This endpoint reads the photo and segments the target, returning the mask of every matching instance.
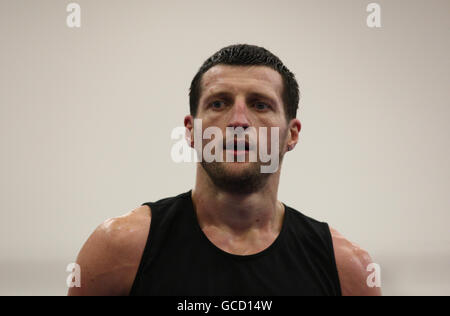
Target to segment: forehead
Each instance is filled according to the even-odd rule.
[[[283,86],[282,78],[280,74],[272,68],[265,66],[245,66],[223,65],[217,65],[212,67],[206,72],[203,75],[201,83],[203,93],[212,92],[217,89],[223,87],[230,89],[238,90],[242,88],[244,89],[261,90],[265,92],[273,93],[277,95],[280,99],[281,97]]]

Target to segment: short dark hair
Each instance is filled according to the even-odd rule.
[[[283,88],[282,97],[285,109],[286,117],[288,121],[296,116],[300,96],[298,84],[293,73],[282,63],[280,59],[265,48],[253,45],[243,44],[238,44],[225,47],[220,50],[206,60],[202,65],[193,79],[191,83],[189,95],[190,107],[190,114],[195,117],[197,113],[198,105],[201,93],[201,80],[204,73],[214,66],[221,64],[227,65],[246,66],[256,65],[257,66],[266,66],[271,68],[278,72],[282,77],[283,81]]]

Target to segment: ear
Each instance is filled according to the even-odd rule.
[[[194,121],[194,117],[191,115],[186,115],[184,119],[184,126],[186,127],[185,138],[190,147],[194,148],[194,137],[193,133]]]
[[[290,151],[294,149],[299,139],[299,135],[301,128],[301,122],[297,119],[292,119],[289,124],[289,129],[287,145],[287,151]]]

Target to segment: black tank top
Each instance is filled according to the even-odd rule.
[[[265,250],[253,255],[237,255],[226,252],[217,247],[208,239],[199,226],[190,191],[176,196],[142,204],[150,206],[152,215],[148,238],[130,294],[131,295],[222,296],[319,295],[340,296],[341,292],[330,231],[328,225],[308,217],[285,205],[285,213],[281,230],[275,241]]]

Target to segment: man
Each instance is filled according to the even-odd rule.
[[[96,229],[80,251],[77,261],[81,268],[81,287],[68,290],[70,295],[381,295],[380,289],[367,284],[369,273],[366,269],[372,261],[367,252],[349,241],[326,224],[306,216],[277,200],[277,194],[282,160],[285,153],[293,149],[298,141],[301,125],[296,116],[299,99],[298,86],[294,76],[277,57],[262,47],[247,45],[233,45],[222,49],[205,61],[191,83],[190,96],[190,114],[184,120],[188,144],[200,153],[206,146],[205,139],[195,145],[195,136],[211,127],[216,127],[226,135],[227,127],[245,130],[266,128],[278,133],[275,145],[269,141],[270,137],[246,135],[269,152],[278,154],[280,165],[271,172],[261,172],[261,167],[268,164],[259,158],[255,161],[249,161],[250,152],[256,149],[246,141],[244,149],[238,147],[239,139],[215,139],[211,141],[223,143],[223,147],[215,147],[223,157],[228,154],[235,158],[244,157],[244,161],[213,161],[204,159],[198,162],[195,187],[190,191],[152,203],[146,203],[123,216],[107,220]],[[199,132],[193,123],[200,119],[202,128]]]

